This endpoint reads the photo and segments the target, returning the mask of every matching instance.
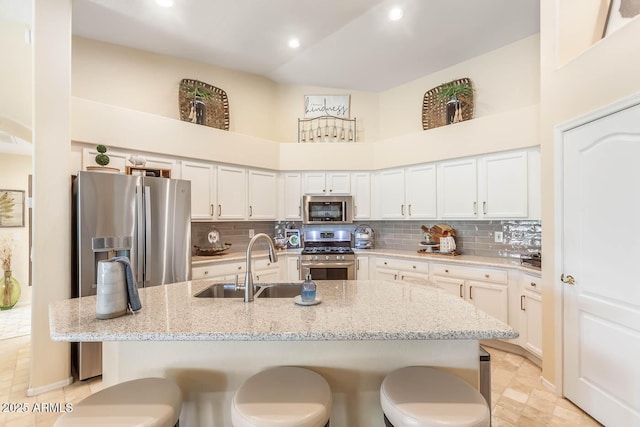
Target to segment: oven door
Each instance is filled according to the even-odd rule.
[[[301,261],[302,278],[306,277],[306,274],[310,273],[313,280],[355,280],[355,261],[340,261],[330,262],[308,261]]]

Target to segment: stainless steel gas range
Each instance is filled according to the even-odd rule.
[[[334,231],[304,231],[304,246],[301,256],[302,279],[309,272],[314,280],[355,280],[355,265],[356,267],[355,255],[351,247],[351,232],[343,230],[338,230]]]

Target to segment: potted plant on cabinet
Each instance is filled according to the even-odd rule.
[[[205,87],[193,84],[195,85],[188,86],[183,89],[190,100],[191,108],[189,119],[191,122],[204,125],[205,124],[206,102],[211,100],[214,95],[212,91]]]
[[[461,98],[465,98],[473,93],[472,87],[467,83],[461,83],[451,82],[451,83],[444,85],[438,95],[438,99],[441,101],[446,101],[446,124],[456,123],[462,121],[462,109]]]

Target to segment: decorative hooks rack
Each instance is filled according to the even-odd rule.
[[[298,142],[355,142],[357,134],[356,131],[356,118],[350,119],[342,118],[328,115],[307,119],[298,119]]]

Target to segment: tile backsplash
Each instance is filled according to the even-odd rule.
[[[541,222],[525,220],[495,220],[491,221],[451,221],[445,222],[456,230],[456,246],[462,254],[494,257],[516,257],[525,253],[535,253],[541,250]],[[299,222],[289,223],[293,227],[300,228],[302,232],[317,229],[342,229],[353,231],[358,225],[366,223],[375,230],[376,248],[410,250],[418,250],[418,244],[423,238],[422,225],[429,227],[445,221],[366,221],[347,225],[321,226],[305,226]],[[224,222],[206,223],[196,222],[192,223],[192,245],[209,246],[206,235],[215,227],[220,232],[221,240],[232,244],[232,251],[245,251],[249,242],[249,230],[253,229],[256,234],[263,232],[273,237],[276,221],[266,221],[264,222]],[[495,243],[496,231],[503,233],[503,243]]]

